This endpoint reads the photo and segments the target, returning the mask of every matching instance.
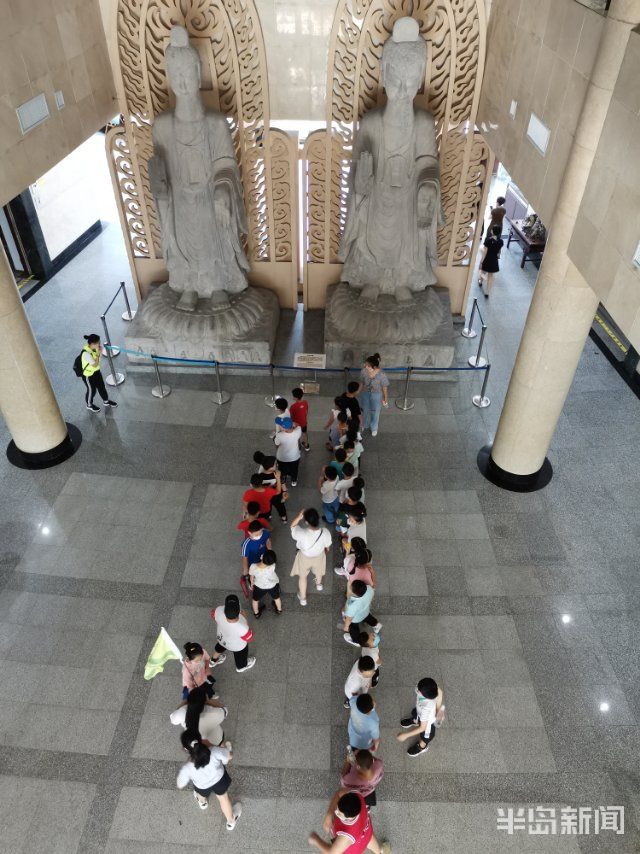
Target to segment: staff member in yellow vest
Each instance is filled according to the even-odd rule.
[[[105,407],[117,407],[117,403],[109,399],[100,367],[101,350],[100,337],[96,334],[84,335],[86,343],[81,353],[81,359],[83,379],[86,389],[86,408],[93,412],[99,412],[101,408],[94,403],[94,398],[97,391],[102,399]]]

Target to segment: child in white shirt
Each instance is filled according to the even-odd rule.
[[[276,553],[271,550],[266,550],[260,560],[256,563],[251,564],[249,571],[252,589],[252,608],[254,616],[259,619],[266,606],[261,601],[268,593],[271,597],[272,603],[276,615],[282,614],[282,606],[279,579],[276,573]]]

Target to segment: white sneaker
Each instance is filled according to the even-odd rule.
[[[323,591],[323,584],[316,584],[316,590],[319,592]]]
[[[383,626],[383,624],[379,622],[373,627],[373,630],[376,635],[377,634],[380,632]]]
[[[343,635],[343,639],[349,644],[353,646],[358,647],[360,646],[360,644],[354,641],[348,633],[344,633]]]
[[[291,482],[291,486],[294,487],[298,486],[297,485],[297,481],[292,480]]]
[[[223,745],[225,748],[231,752],[232,752],[232,744],[229,740],[225,740]]]
[[[338,567],[334,567],[334,573],[339,576],[342,576],[345,572],[345,571],[343,566],[336,566]]]
[[[378,432],[377,430],[372,430],[371,433],[372,437],[373,437],[377,436]]]
[[[241,668],[236,668],[237,673],[244,672],[250,669],[254,666],[256,662],[256,658],[254,657],[249,657],[246,666]]]
[[[235,827],[238,820],[242,813],[242,807],[241,803],[237,803],[233,805],[233,821],[226,823],[227,830],[232,831]]]
[[[226,659],[226,654],[221,654],[217,660],[211,659],[210,664],[210,668],[212,669],[217,666],[223,663]]]
[[[193,791],[193,795],[196,802],[201,810],[206,810],[208,807],[208,801],[205,800],[204,802],[200,800],[200,797],[197,792]]]
[[[307,605],[307,601],[308,600],[301,598],[299,594],[297,594],[297,597],[301,606],[305,606]]]

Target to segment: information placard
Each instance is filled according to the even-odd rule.
[[[324,369],[326,366],[326,354],[302,353],[296,352],[294,356],[294,367],[298,368],[315,369]]]

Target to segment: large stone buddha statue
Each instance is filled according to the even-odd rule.
[[[435,120],[431,113],[414,105],[414,99],[424,80],[428,49],[415,19],[408,17],[397,20],[382,52],[381,77],[387,96],[387,103],[364,114],[354,137],[346,221],[338,258],[344,262],[340,284],[329,286],[325,319],[325,347],[330,365],[354,365],[369,352],[381,351],[386,365],[403,365],[449,367],[454,355],[452,317],[447,289],[436,287],[437,229],[443,224]]]
[[[154,153],[149,162],[149,176],[161,223],[163,253],[169,273],[169,286],[184,295],[176,307],[183,309],[193,308],[198,297],[224,302],[229,294],[246,289],[249,264],[240,241],[247,228],[239,171],[234,153],[230,129],[223,114],[204,109],[200,95],[200,60],[197,51],[190,45],[187,30],[174,25],[165,55],[167,78],[176,97],[176,108],[158,115],[153,124]]]
[[[278,297],[272,291],[250,285],[246,277],[251,267],[240,242],[247,229],[243,192],[229,126],[224,115],[204,107],[200,93],[200,60],[184,27],[174,26],[165,53],[167,78],[176,98],[175,107],[156,116],[153,126],[154,155],[149,159],[149,177],[159,216],[164,257],[169,281],[152,285],[126,335],[127,347],[147,353],[188,359],[270,363],[279,319]]]
[[[411,299],[411,294],[437,282],[433,269],[437,263],[437,226],[442,223],[439,184],[439,170],[434,118],[431,113],[414,106],[413,100],[423,83],[427,56],[427,46],[420,34],[418,22],[412,18],[402,18],[397,21],[383,49],[381,74],[387,97],[387,105],[371,110],[363,116],[354,141],[347,218],[339,258],[344,261],[342,280],[363,291],[362,298],[375,299],[380,293],[394,294],[398,300]]]

